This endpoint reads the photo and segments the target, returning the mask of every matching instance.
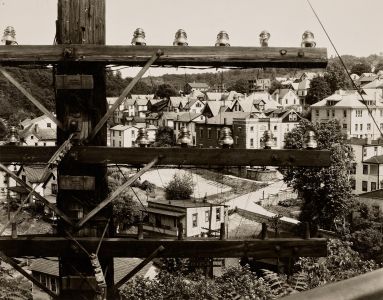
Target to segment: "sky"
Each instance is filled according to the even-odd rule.
[[[138,27],[144,28],[147,45],[172,45],[175,32],[181,28],[187,32],[189,45],[202,46],[214,45],[218,31],[224,30],[229,33],[231,46],[259,46],[259,33],[266,28],[271,34],[268,46],[300,47],[302,33],[307,29],[314,33],[318,47],[327,47],[329,56],[336,54],[306,1],[306,0],[197,0],[190,1],[180,0],[106,0],[106,45],[130,45],[134,30]],[[383,42],[381,25],[383,6],[383,0],[311,0],[312,3],[340,54],[349,54],[359,56],[366,56],[383,52]],[[0,0],[0,33],[9,25],[15,26],[17,42],[24,45],[51,45],[54,39],[57,14],[57,0]],[[186,69],[166,69],[152,68],[147,75],[157,76],[166,73],[184,74]],[[124,76],[133,76],[138,72],[138,68],[128,68],[123,70]]]

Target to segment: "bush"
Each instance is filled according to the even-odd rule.
[[[182,175],[179,173],[177,173],[173,175],[173,179],[166,185],[165,190],[166,195],[166,199],[171,200],[183,200],[190,199],[193,192],[193,188],[194,184],[193,182],[192,175],[187,173],[186,173]]]
[[[301,206],[302,204],[302,200],[298,199],[285,199],[287,200],[283,200],[278,203],[278,205],[284,207]]]

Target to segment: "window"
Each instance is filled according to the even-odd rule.
[[[217,139],[220,139],[220,129],[217,129]]]
[[[112,135],[114,138],[115,134],[115,131],[112,131]]]
[[[363,124],[360,124],[360,129],[362,132],[363,128]]]
[[[40,274],[41,278],[41,282],[45,287],[47,284],[46,275]]]
[[[371,124],[369,122],[367,125],[367,131],[371,130]]]
[[[51,123],[47,123],[47,127],[50,128],[51,128]]]
[[[201,107],[201,105],[198,101],[196,104],[196,107]]]
[[[36,141],[35,146],[38,146],[38,143]]]
[[[200,138],[204,137],[203,136],[203,128],[200,128],[199,131]]]
[[[294,106],[296,103],[296,99],[294,99]]]
[[[368,165],[364,164],[363,165],[363,173],[364,175],[368,175]]]
[[[221,208],[217,207],[219,208],[216,208],[216,221],[220,221],[221,219]]]
[[[195,227],[197,227],[198,215],[198,213],[194,213],[196,214],[192,214],[192,225],[193,229]]]
[[[351,174],[356,174],[356,168],[357,164],[355,163],[353,163],[350,171]]]
[[[343,117],[346,118],[347,116],[347,110],[343,110]]]
[[[22,177],[22,181],[26,182],[26,176],[24,175],[22,175],[21,179]]]
[[[330,117],[330,110],[327,110],[327,117]]]
[[[347,129],[347,124],[343,124],[343,129]]]
[[[32,140],[35,138],[33,137],[35,136],[31,135],[30,138]]]
[[[205,213],[205,223],[208,223],[209,222],[209,218],[210,214],[209,210],[206,210]]]
[[[58,190],[57,188],[57,184],[53,183],[51,185],[51,191],[53,195],[56,195]]]
[[[250,128],[251,133],[252,132],[254,131],[254,127],[252,125]]]
[[[383,130],[383,123],[380,123],[380,129]]]
[[[239,140],[238,136],[235,136],[235,144],[238,145],[238,138]]]
[[[350,179],[350,185],[353,191],[354,190],[356,189],[356,180],[354,179]]]
[[[123,132],[119,131],[119,135],[121,138],[122,133]]]
[[[43,146],[46,146],[46,143],[44,141]]]
[[[367,156],[367,149],[365,148],[363,148],[363,155],[364,157]]]
[[[355,131],[358,131],[358,124],[355,124]]]
[[[131,130],[131,134],[132,138],[135,138],[135,131],[133,130]]]
[[[112,144],[113,148],[115,145],[115,141],[113,139]]]
[[[380,109],[380,116],[383,117],[383,109]]]
[[[211,128],[208,128],[207,137],[209,139],[211,139]]]
[[[288,104],[288,99],[286,99],[285,102],[285,104]]]
[[[377,186],[376,182],[371,182],[371,191],[372,191],[376,190],[376,186]]]
[[[377,156],[378,154],[378,147],[374,147],[374,155]]]
[[[290,115],[289,113],[289,121],[296,121],[297,119],[297,115],[295,113],[291,113]]]
[[[332,116],[335,117],[335,110],[332,110]]]
[[[367,181],[362,181],[362,191],[367,192],[367,188],[368,189],[367,187],[368,183]]]
[[[52,276],[50,280],[51,282],[51,289],[53,292],[57,292],[56,288],[57,290],[56,279],[53,277]]]
[[[250,147],[252,147],[253,149],[254,145],[254,140],[252,137],[250,140]]]
[[[315,113],[316,113],[316,117],[319,117],[319,110],[316,110]]]
[[[277,126],[275,124],[274,129],[275,132],[277,130]]]
[[[362,117],[362,110],[358,109],[360,110],[356,110],[356,117]]]
[[[119,141],[119,147],[122,147],[122,143],[123,142]]]

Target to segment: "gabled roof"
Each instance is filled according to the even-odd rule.
[[[177,113],[175,112],[163,112],[162,116],[160,117],[167,120],[172,120],[176,119],[177,115]]]
[[[383,164],[383,155],[378,155],[380,156],[374,156],[370,158],[363,161],[365,163]]]
[[[144,99],[138,98],[139,99],[135,99],[135,104],[141,106],[145,106],[147,105],[149,100],[148,99]]]
[[[33,133],[40,141],[55,140],[56,140],[56,130],[55,130],[51,128],[46,128],[48,129],[40,129],[37,131],[33,131]]]
[[[147,100],[152,99],[154,98],[154,94],[133,94],[132,93],[131,98],[135,100],[139,99],[143,99]]]
[[[302,80],[300,83],[299,81],[298,88],[296,89],[301,90],[305,90],[310,88],[310,86],[311,80],[309,79],[306,79]]]
[[[39,165],[35,165],[33,166],[24,166],[19,169],[17,173],[19,176],[23,169],[24,170],[25,175],[28,182],[33,183],[41,183],[43,174],[44,174],[45,166]],[[56,169],[55,169],[51,172],[56,172]]]
[[[207,101],[203,110],[203,112],[209,108],[213,116],[215,116],[223,112],[229,107],[224,105],[223,101]]]
[[[183,113],[179,113],[174,121],[177,122],[190,122],[197,118],[198,117],[202,115],[199,113],[193,113],[185,112]]]
[[[150,204],[154,205],[157,204],[165,205],[171,207],[189,208],[200,207],[220,206],[224,206],[224,204],[215,204],[207,202],[188,200],[156,200],[154,201],[148,201],[148,207],[151,208]]]
[[[187,98],[183,97],[170,97],[170,105],[173,107],[177,107],[177,109],[185,98],[187,101]]]
[[[187,105],[184,105],[183,109],[190,109],[195,103],[199,101],[199,103],[200,101],[203,106],[204,104],[201,100],[197,99],[189,99],[189,101],[185,104]]]
[[[129,125],[122,125],[120,124],[115,126],[109,129],[112,129],[110,130],[124,131],[128,129],[133,127],[136,128],[135,126]],[[133,121],[133,118],[132,119]]]
[[[206,94],[206,100],[209,101],[218,101],[222,99],[223,93],[213,92],[208,92],[204,93]]]

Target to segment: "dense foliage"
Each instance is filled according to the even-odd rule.
[[[330,150],[330,154],[331,166],[322,168],[313,168],[291,167],[286,169],[284,173],[284,180],[297,191],[303,200],[302,212],[299,220],[311,223],[315,227],[331,230],[339,230],[345,226],[345,218],[352,203],[351,187],[348,178],[353,158],[352,148],[346,142],[346,138],[341,131],[340,124],[335,120],[325,123],[320,123],[314,124],[306,120],[302,120],[298,126],[286,134],[285,139],[285,148],[290,149],[302,149],[304,146],[304,142],[305,133],[310,130],[314,131],[318,145],[318,150],[323,149]]]
[[[166,199],[173,200],[183,200],[190,199],[193,192],[194,185],[192,175],[188,173],[181,174],[176,172],[173,176],[172,180],[169,181],[165,187]]]
[[[306,103],[310,105],[311,105],[320,101],[332,94],[330,86],[326,79],[322,77],[314,77],[310,83],[310,87],[307,94],[306,99]]]
[[[370,73],[371,71],[371,65],[370,65],[367,63],[358,63],[351,68],[351,72],[352,74],[356,74],[360,76],[363,73]]]
[[[179,94],[175,88],[169,84],[162,84],[158,86],[155,93],[155,97],[158,99],[170,99],[170,97],[179,95]]]
[[[334,60],[330,62],[329,61],[324,77],[327,82],[332,93],[340,89],[346,90],[352,88],[352,83],[346,71],[343,66],[339,60]]]
[[[166,126],[162,126],[164,127],[159,127],[156,134],[155,141],[153,145],[155,147],[170,147],[174,146],[176,141],[173,128]]]

